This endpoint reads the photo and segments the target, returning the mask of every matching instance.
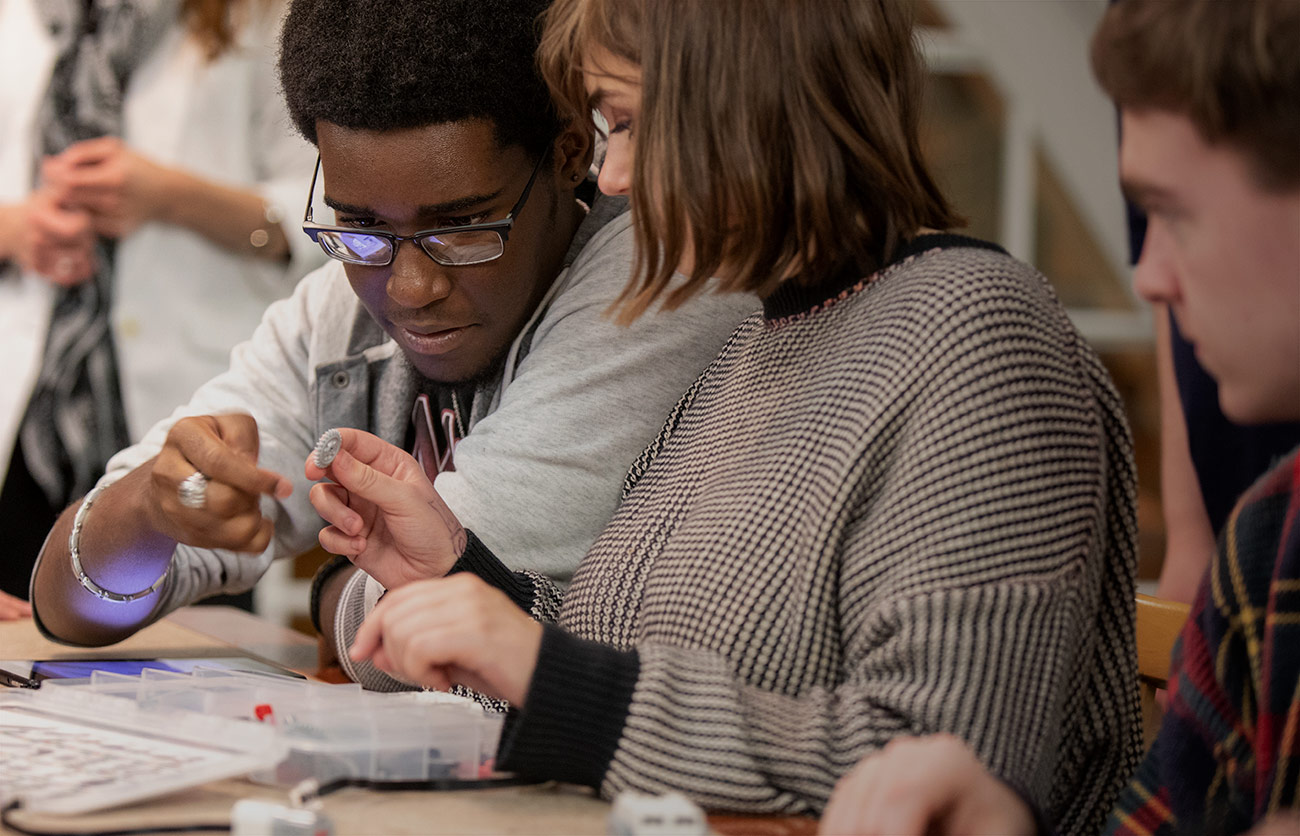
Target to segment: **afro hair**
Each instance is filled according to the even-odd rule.
[[[288,109],[299,131],[315,145],[318,119],[349,129],[377,131],[399,130],[477,118],[491,121],[501,147],[519,146],[536,155],[560,132],[560,123],[546,87],[538,73],[534,57],[540,36],[539,17],[549,3],[541,0],[294,0],[284,22],[279,67]]]

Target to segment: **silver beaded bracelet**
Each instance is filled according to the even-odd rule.
[[[127,603],[140,599],[157,591],[166,579],[170,566],[149,588],[129,594],[116,593],[102,588],[86,575],[80,560],[79,547],[79,540],[86,514],[102,489],[108,485],[101,484],[96,486],[85,498],[75,514],[71,533],[68,542],[73,570],[80,584],[88,591],[100,599],[117,603]]]

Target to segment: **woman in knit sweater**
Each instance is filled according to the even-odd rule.
[[[430,578],[387,591],[358,633],[352,652],[413,683],[440,688],[457,682],[510,701],[514,707],[497,759],[502,769],[597,786],[601,792],[681,790],[709,808],[790,813],[819,811],[838,778],[865,754],[904,734],[946,731],[966,741],[1061,831],[1095,830],[1137,760],[1139,736],[1133,650],[1134,478],[1122,406],[1100,364],[1070,323],[1043,277],[991,244],[943,232],[957,221],[923,165],[917,140],[919,65],[906,2],[822,0],[560,0],[549,14],[541,60],[568,118],[586,121],[595,107],[609,128],[601,190],[631,195],[641,260],[618,315],[626,320],[686,299],[714,276],[725,290],[758,293],[763,303],[684,396],[626,478],[622,505],[563,593],[538,577],[513,570],[527,555],[496,555],[459,525],[403,453],[361,432],[342,430],[343,450],[324,471],[309,461],[314,501],[328,523],[320,542],[365,568],[392,561]]]

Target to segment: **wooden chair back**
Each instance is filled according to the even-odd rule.
[[[1136,597],[1136,636],[1139,682],[1145,743],[1149,746],[1159,729],[1163,709],[1157,700],[1157,690],[1165,688],[1168,681],[1171,653],[1190,611],[1190,606],[1181,602],[1139,594]]]

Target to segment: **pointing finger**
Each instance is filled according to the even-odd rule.
[[[370,657],[381,648],[384,613],[382,600],[363,622],[356,635],[348,655],[355,661],[361,661]]]
[[[292,493],[292,483],[282,475],[256,466],[257,449],[256,422],[248,415],[222,415],[184,419],[175,425],[171,433],[185,459],[197,470],[209,478],[250,493],[272,495],[282,499]]]

